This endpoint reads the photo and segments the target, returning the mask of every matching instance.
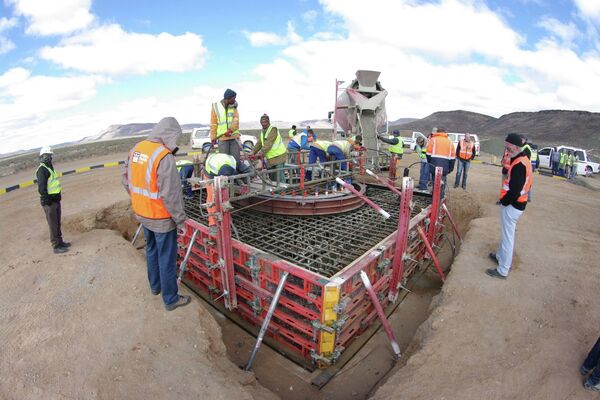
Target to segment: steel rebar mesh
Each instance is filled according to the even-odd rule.
[[[368,197],[392,215],[386,221],[375,211],[365,205],[358,209],[346,213],[317,216],[288,216],[256,212],[251,208],[232,213],[232,219],[241,241],[326,277],[331,277],[370,249],[377,243],[397,229],[399,206],[399,199],[394,193],[386,189],[370,186],[365,193]],[[206,212],[201,213],[199,207],[200,201],[199,192],[195,192],[194,197],[186,200],[186,212],[188,217],[207,225]],[[415,206],[412,211],[412,217],[429,205],[432,200],[428,197],[414,195]]]

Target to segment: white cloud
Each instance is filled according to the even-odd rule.
[[[567,23],[563,23],[555,18],[549,17],[543,17],[538,24],[538,26],[542,27],[550,33],[561,40],[561,41],[567,45],[570,45],[576,37],[580,36],[581,34],[576,25],[572,22]]]
[[[112,24],[85,31],[77,35],[63,39],[59,45],[54,47],[46,46],[40,50],[40,57],[65,67],[93,73],[122,74],[141,74],[166,71],[175,72],[182,72],[201,68],[204,63],[207,50],[204,46],[202,37],[193,33],[187,33],[177,36],[164,32],[157,35],[127,32],[118,25]]]
[[[287,26],[287,31],[285,36],[280,36],[275,33],[271,32],[251,32],[243,30],[242,32],[250,42],[251,46],[256,47],[261,47],[271,45],[286,45],[290,44],[299,43],[303,38],[297,34],[291,21],[288,21]]]
[[[600,22],[600,1],[596,0],[574,0],[575,5],[577,6],[583,16],[593,19]]]
[[[13,17],[14,18],[8,18],[2,17],[0,20],[0,55],[8,52],[15,48],[14,44],[9,38],[4,35],[4,32],[11,29],[17,25],[17,19]]]
[[[64,35],[87,27],[94,21],[94,17],[89,11],[91,4],[91,0],[5,0],[8,5],[14,6],[16,15],[23,15],[28,21],[28,25],[26,31],[29,34],[45,36],[52,35]]]
[[[314,24],[319,13],[315,10],[309,10],[305,12],[300,16],[305,24],[310,25]]]

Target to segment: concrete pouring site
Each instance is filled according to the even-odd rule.
[[[406,149],[402,157],[380,144],[378,135],[386,130],[385,92],[375,71],[358,71],[355,78],[338,96],[333,118],[344,130],[325,139],[352,143],[346,158],[308,161],[309,151],[300,151],[269,172],[246,151],[240,156],[249,170],[233,174],[209,176],[207,161],[214,149],[187,157],[193,173],[182,182],[186,217],[184,230],[178,234],[177,267],[181,294],[193,296],[190,304],[167,312],[159,296],[151,295],[146,274],[145,238],[121,182],[122,168],[100,168],[61,177],[63,189],[63,235],[73,243],[69,251],[57,255],[46,245],[48,233],[35,185],[0,195],[0,239],[4,245],[0,258],[0,399],[135,399],[142,398],[287,399],[589,399],[595,395],[582,389],[578,369],[596,333],[600,312],[594,304],[600,279],[596,252],[600,242],[599,194],[595,177],[565,182],[535,173],[535,195],[519,223],[511,274],[505,281],[485,274],[493,265],[487,254],[496,250],[500,230],[498,198],[502,171],[490,155],[481,153],[470,170],[467,190],[444,185],[443,167],[435,168],[425,189],[419,189],[420,154]],[[61,170],[128,158],[121,153],[58,165]],[[0,178],[3,188],[33,174],[29,171]]]

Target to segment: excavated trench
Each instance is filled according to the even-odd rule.
[[[253,367],[257,380],[265,387],[285,399],[366,399],[383,383],[391,371],[397,371],[420,346],[418,338],[415,334],[422,323],[426,321],[431,312],[432,301],[441,289],[442,283],[434,268],[431,267],[414,275],[407,285],[410,290],[388,318],[402,350],[402,357],[397,362],[393,361],[389,342],[384,332],[380,329],[360,348],[349,362],[339,371],[327,385],[320,389],[312,385],[311,381],[320,374],[322,370],[307,371],[268,346],[262,346]],[[116,231],[125,239],[130,241],[134,234],[138,224],[131,212],[130,203],[126,200],[99,211],[84,213],[64,219],[63,224],[69,230],[82,232],[94,229],[108,229]],[[255,336],[250,334],[212,307],[206,307],[221,326],[222,338],[227,350],[228,357],[234,364],[241,366],[245,364],[256,340]],[[467,192],[453,191],[448,194],[448,206],[464,238],[468,230],[470,221],[480,215],[480,208],[475,198]],[[441,241],[438,256],[444,270],[449,270],[460,246],[451,229],[446,228],[445,232],[446,240]],[[143,244],[143,239],[138,242],[138,247]],[[197,297],[198,303],[202,299]]]

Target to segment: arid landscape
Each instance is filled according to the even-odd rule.
[[[595,396],[582,389],[578,368],[597,335],[600,312],[594,304],[600,280],[596,250],[600,245],[599,178],[577,178],[581,185],[536,174],[534,198],[519,222],[514,268],[507,282],[493,279],[483,273],[491,264],[486,254],[495,249],[499,235],[499,214],[495,202],[500,182],[500,169],[481,162],[472,166],[467,191],[449,190],[448,204],[466,234],[453,262],[448,279],[440,289],[426,281],[436,280],[433,271],[408,296],[391,319],[403,350],[403,357],[394,367],[386,338],[380,332],[321,392],[310,386],[310,374],[263,345],[252,374],[240,370],[254,339],[225,321],[197,296],[191,305],[168,314],[147,287],[144,254],[127,242],[135,229],[126,194],[120,183],[120,168],[106,168],[63,177],[63,233],[73,244],[71,251],[63,255],[52,254],[46,225],[35,187],[20,189],[0,196],[0,237],[5,245],[0,258],[0,317],[3,322],[0,329],[0,399],[144,398],[329,399],[591,399]],[[56,163],[58,171],[123,159],[126,152]],[[32,178],[33,167],[0,179],[1,188]],[[413,161],[411,154],[402,161],[406,166]]]

